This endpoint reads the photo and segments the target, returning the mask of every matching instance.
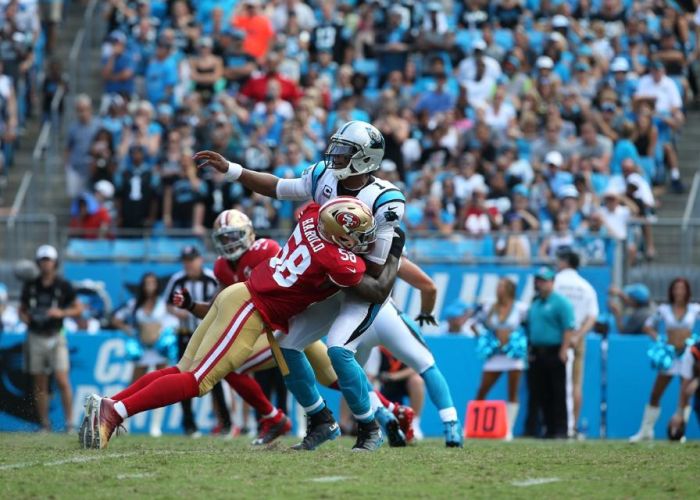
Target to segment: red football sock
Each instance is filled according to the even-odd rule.
[[[331,383],[328,387],[332,389],[340,391],[341,390],[339,385],[337,379],[335,381]]]
[[[189,372],[184,372],[161,377],[139,391],[123,400],[122,401],[127,411],[129,416],[145,411],[170,405],[182,401],[199,396],[199,387],[193,373]]]
[[[250,405],[261,415],[267,415],[273,412],[275,408],[266,396],[259,384],[255,379],[248,375],[231,372],[224,378],[229,384],[241,397],[245,401]]]
[[[121,401],[126,398],[145,387],[155,380],[166,375],[168,375],[180,373],[179,369],[175,366],[149,372],[141,377],[125,389],[110,398],[111,399],[117,401]]]
[[[375,389],[375,392],[383,406],[388,409],[390,410],[393,408],[393,404],[379,391]]]

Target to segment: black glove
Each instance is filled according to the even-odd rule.
[[[415,319],[419,324],[422,328],[425,324],[435,326],[439,326],[435,318],[432,314],[426,313],[420,313]]]
[[[396,227],[394,236],[392,242],[391,248],[389,253],[395,257],[400,259],[402,255],[406,237],[405,233],[400,227]]]
[[[185,287],[174,292],[172,299],[172,302],[176,307],[190,311],[194,308],[195,303],[192,298],[189,292]]]

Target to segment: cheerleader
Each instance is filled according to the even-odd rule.
[[[643,330],[657,342],[649,352],[653,364],[659,371],[654,384],[649,402],[645,408],[640,428],[636,434],[630,437],[630,443],[654,439],[654,427],[660,413],[659,403],[664,392],[674,376],[682,376],[682,399],[685,392],[685,388],[692,378],[692,357],[687,347],[700,312],[700,304],[690,303],[691,291],[689,282],[684,278],[676,278],[671,283],[668,290],[669,303],[660,305],[654,315],[647,319]],[[685,402],[681,402],[684,421],[688,418],[690,412]]]
[[[126,350],[131,353],[134,364],[132,383],[147,373],[150,368],[161,369],[165,368],[169,362],[167,352],[161,347],[163,343],[161,337],[162,333],[169,328],[177,326],[177,319],[168,313],[165,301],[159,296],[160,288],[157,276],[152,273],[147,273],[142,276],[136,298],[131,299],[115,313],[112,321],[114,326],[131,336],[133,340],[132,347]],[[162,435],[163,408],[152,410],[149,432],[151,436],[158,437]]]
[[[496,302],[489,308],[483,309],[477,322],[475,330],[483,337],[478,341],[481,347],[490,343],[491,347],[484,349],[480,347],[480,352],[488,358],[483,367],[482,379],[475,399],[482,400],[486,398],[490,390],[503,372],[508,372],[508,400],[507,405],[508,431],[507,440],[512,439],[512,430],[519,411],[519,403],[518,396],[521,373],[525,367],[524,357],[526,353],[525,337],[519,328],[526,318],[527,310],[524,304],[515,301],[516,286],[514,282],[507,278],[502,278],[498,283],[496,291]],[[517,348],[516,343],[520,344]]]

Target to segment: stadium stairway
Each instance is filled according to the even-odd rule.
[[[70,201],[66,195],[63,162],[63,151],[65,143],[65,130],[60,131],[58,139],[58,153],[50,159],[49,168],[45,167],[46,151],[40,161],[34,164],[33,152],[41,130],[41,94],[36,95],[33,116],[26,121],[24,132],[20,139],[20,148],[15,151],[14,165],[9,171],[7,184],[0,194],[0,215],[9,215],[24,174],[29,170],[34,173],[25,199],[19,214],[54,214],[57,218],[57,225],[59,229],[67,226],[69,219],[69,209]],[[31,258],[36,247],[46,241],[46,225],[39,225],[21,232],[22,236],[19,241],[11,242],[12,233],[5,227],[0,227],[0,282],[5,282],[13,295],[15,280],[12,270],[13,263],[8,259],[23,257]],[[63,23],[54,57],[62,63],[64,73],[68,73],[69,55],[77,34],[84,25],[85,6],[82,1],[66,2]],[[99,62],[87,66],[91,71],[89,75],[84,72],[80,83],[76,82],[68,82],[70,90],[74,92],[88,92],[98,104],[101,91],[101,81],[99,77]],[[95,43],[96,47],[87,47],[81,60],[99,61],[99,43]],[[64,110],[68,109],[72,101],[68,98],[64,103]]]

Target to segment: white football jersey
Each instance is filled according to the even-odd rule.
[[[312,200],[321,205],[338,196],[354,196],[371,208],[377,225],[377,240],[370,253],[366,256],[367,260],[381,265],[385,264],[394,234],[394,228],[399,226],[403,216],[405,207],[405,198],[402,192],[390,182],[372,177],[372,181],[364,187],[358,191],[344,190],[333,174],[332,170],[326,167],[325,162],[321,161],[307,168],[299,179],[279,179],[277,186],[277,197],[282,200]]]

